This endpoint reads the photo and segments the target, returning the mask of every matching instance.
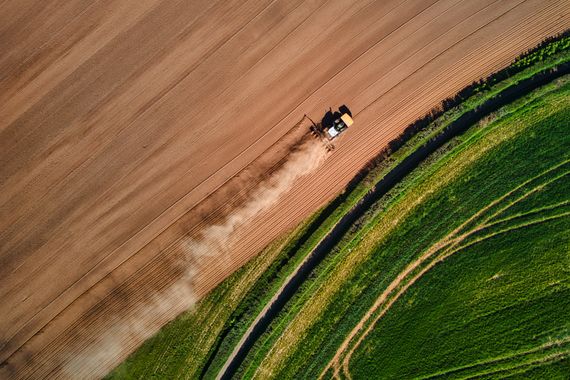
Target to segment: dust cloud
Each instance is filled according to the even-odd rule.
[[[186,258],[190,262],[199,262],[201,257],[218,255],[223,253],[227,253],[231,242],[232,235],[239,226],[272,207],[285,193],[291,189],[297,179],[312,172],[323,162],[327,155],[327,150],[323,145],[312,140],[306,140],[291,153],[281,168],[275,172],[267,179],[261,182],[243,205],[231,213],[222,223],[210,226],[205,228],[198,239],[187,239],[182,243]]]

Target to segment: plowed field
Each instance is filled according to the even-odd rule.
[[[94,377],[105,373],[157,328],[198,299],[264,247],[338,193],[363,164],[411,122],[467,84],[508,64],[514,57],[547,37],[570,27],[570,1],[509,0],[335,1],[159,1],[6,0],[0,4],[0,300],[0,377],[31,378],[67,376]],[[223,195],[238,200],[265,177],[255,171],[256,158],[281,139],[306,113],[317,119],[329,106],[349,105],[357,122],[340,139],[335,150],[316,171],[297,180],[292,188],[272,207],[239,225],[225,251],[187,263],[193,270],[180,266],[179,256],[186,239],[230,212]],[[227,185],[246,168],[251,172],[239,187]],[[282,149],[270,151],[275,162],[285,157]],[[172,288],[184,275],[190,287]]]

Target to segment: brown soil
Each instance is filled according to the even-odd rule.
[[[179,264],[180,246],[185,236],[197,234],[223,204],[212,201],[198,213],[197,205],[240,173],[251,190],[264,176],[241,171],[282,138],[306,112],[317,119],[328,106],[350,105],[356,124],[341,137],[334,152],[316,172],[301,179],[275,206],[239,227],[228,244],[231,254],[213,255],[193,264],[190,296],[200,298],[269,243],[338,193],[359,168],[417,117],[470,82],[508,64],[515,56],[549,36],[570,27],[569,1],[510,0],[334,1],[168,1],[162,0],[114,1],[7,0],[2,3],[0,26],[0,294],[3,306],[0,316],[0,377],[97,376],[112,367],[152,332],[190,304],[174,297],[163,307],[155,307],[154,299],[188,271]],[[98,362],[99,370],[75,365],[70,375],[68,362],[96,344],[102,333],[145,313],[144,334],[130,327],[113,331],[116,353]],[[261,160],[270,168],[284,156],[282,149],[275,149],[275,157]],[[239,186],[226,193],[233,197],[243,191]]]

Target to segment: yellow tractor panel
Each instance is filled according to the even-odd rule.
[[[350,127],[353,123],[353,119],[346,113],[341,116],[342,121],[346,124],[347,127]]]

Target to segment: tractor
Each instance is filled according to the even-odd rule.
[[[315,123],[312,119],[305,115],[312,123],[310,129],[312,133],[323,141],[329,151],[334,149],[334,145],[330,142],[338,137],[343,132],[353,124],[352,114],[346,105],[341,105],[338,111],[333,112],[331,108],[324,115],[320,123]]]

